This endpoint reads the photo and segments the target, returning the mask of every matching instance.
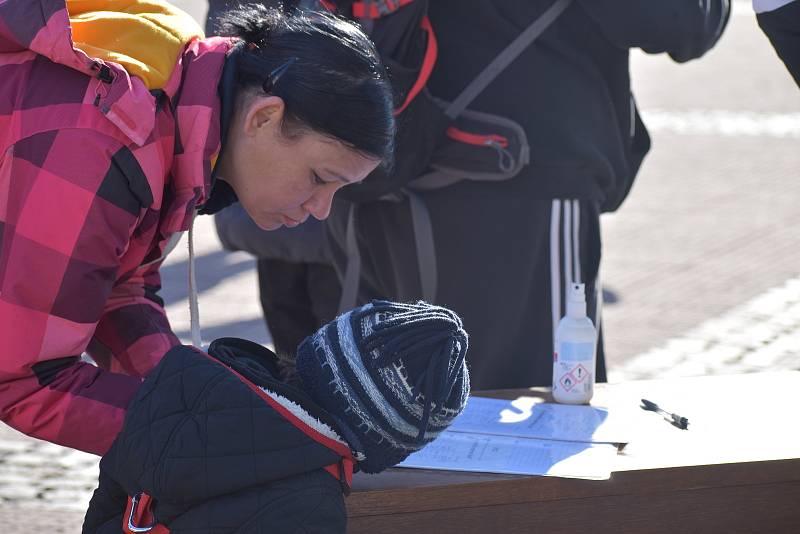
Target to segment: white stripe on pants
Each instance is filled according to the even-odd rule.
[[[553,199],[551,213],[550,243],[551,301],[553,343],[555,344],[555,335],[558,324],[565,313],[566,305],[562,306],[562,295],[565,295],[565,287],[575,282],[582,283],[582,269],[580,255],[580,238],[581,208],[580,201],[576,199]],[[600,325],[602,306],[602,291],[599,269],[594,284],[595,308],[593,314],[596,330],[600,332]]]

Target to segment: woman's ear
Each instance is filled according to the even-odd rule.
[[[256,137],[281,125],[284,116],[285,104],[283,98],[273,95],[268,96],[253,98],[246,109],[243,126],[245,135],[252,137]]]

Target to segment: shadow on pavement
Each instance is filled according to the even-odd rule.
[[[248,255],[233,253],[222,250],[195,257],[197,280],[197,290],[199,294],[214,287],[228,277],[234,276],[254,268],[254,260]],[[188,259],[173,264],[163,265],[160,270],[162,283],[162,288],[159,294],[168,305],[188,298]]]
[[[204,344],[218,338],[230,336],[241,337],[245,336],[250,340],[261,343],[271,343],[271,339],[268,335],[265,322],[262,318],[258,318],[247,320],[237,320],[226,323],[208,327],[202,326],[202,335]],[[188,330],[175,330],[175,334],[182,339],[187,339],[191,338],[191,332]]]

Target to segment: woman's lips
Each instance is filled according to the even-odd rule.
[[[296,220],[289,217],[285,215],[282,215],[284,223],[283,221],[284,226],[289,227],[289,228],[298,226],[301,222],[301,221]]]

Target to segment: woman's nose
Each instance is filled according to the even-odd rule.
[[[325,187],[317,190],[305,204],[304,207],[312,216],[319,220],[324,220],[329,216],[334,193],[338,190],[338,187]]]

